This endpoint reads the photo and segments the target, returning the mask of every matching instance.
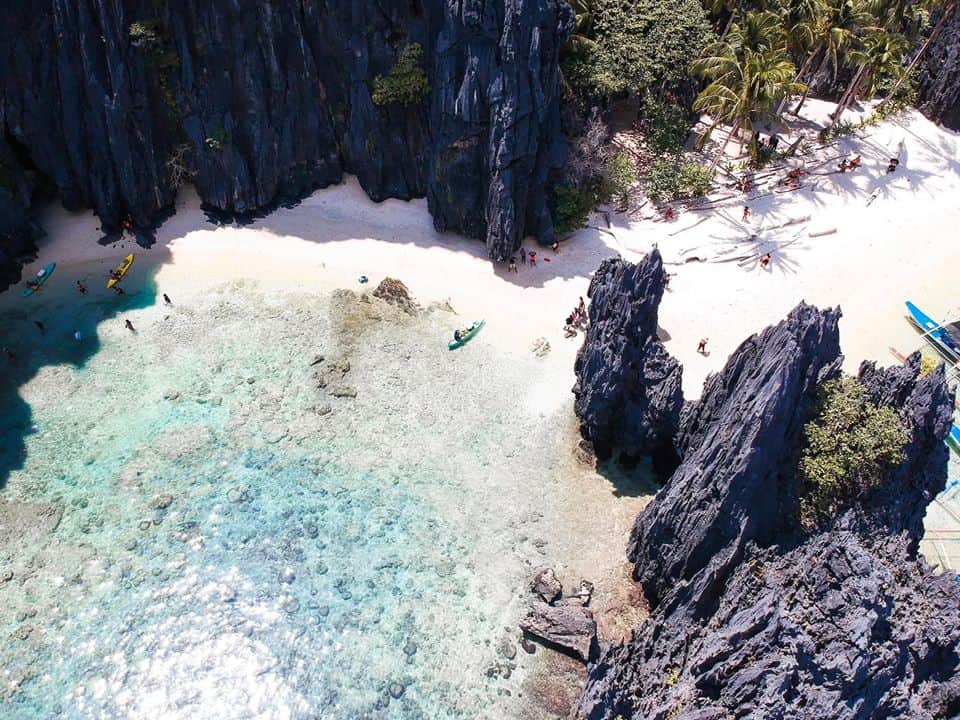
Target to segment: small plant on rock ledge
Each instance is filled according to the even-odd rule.
[[[415,42],[404,47],[387,76],[378,75],[373,82],[372,100],[378,105],[385,105],[393,103],[404,105],[410,105],[419,102],[429,93],[430,87],[425,73],[420,64],[422,53],[422,47]]]
[[[826,520],[844,504],[853,501],[880,478],[884,470],[901,460],[908,435],[896,411],[889,407],[878,407],[870,401],[865,387],[853,377],[845,376],[825,383],[820,389],[820,403],[816,417],[804,426],[805,444],[799,466],[802,484],[801,521],[809,529]]]

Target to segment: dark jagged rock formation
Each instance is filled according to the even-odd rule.
[[[811,412],[817,385],[835,372],[838,364],[837,313],[801,305],[782,323],[748,340],[731,358],[722,372],[708,379],[702,401],[685,409],[677,442],[684,452],[682,465],[638,519],[629,549],[654,610],[628,643],[605,647],[592,665],[576,716],[590,720],[743,717],[862,720],[884,717],[945,718],[960,715],[960,594],[951,576],[935,578],[915,553],[923,516],[930,499],[944,487],[947,466],[943,443],[952,409],[941,369],[920,378],[918,356],[911,357],[903,368],[880,369],[865,362],[859,375],[873,402],[898,409],[909,436],[900,464],[887,468],[827,526],[807,532],[801,525],[798,498],[801,488],[796,466],[802,440],[801,427]]]
[[[932,119],[939,121],[956,130],[960,130],[960,12],[954,7],[952,15],[946,19],[942,28],[930,44],[918,68],[918,106],[923,113]]]
[[[839,370],[838,310],[821,311],[802,303],[783,322],[748,339],[734,352],[722,372],[708,377],[701,400],[685,408],[677,443],[684,460],[670,480],[638,518],[631,534],[628,554],[649,601],[657,601],[676,581],[689,579],[704,568],[714,556],[722,556],[729,568],[739,563],[748,542],[771,544],[786,512],[795,516],[798,497],[796,471],[802,429],[816,400],[819,383]]]
[[[116,0],[45,0],[9,4],[0,30],[0,186],[22,198],[23,177],[33,171],[50,182],[67,208],[93,207],[110,233],[129,215],[138,228],[148,228],[171,206],[179,180],[191,178],[208,209],[230,213],[251,213],[340,180],[344,172],[354,173],[372,199],[427,197],[438,227],[485,239],[492,258],[505,259],[527,232],[551,242],[553,231],[545,195],[554,171],[564,163],[564,149],[559,129],[558,52],[572,25],[573,14],[562,0],[417,0],[407,3],[271,0],[237,3],[226,0]],[[419,43],[430,92],[417,103],[377,105],[372,98],[373,79],[388,75],[402,49]],[[18,237],[29,222],[21,201],[13,218],[0,198],[3,238]],[[19,255],[19,246],[5,239],[2,251],[10,258]],[[15,162],[7,162],[11,143],[20,151]]]
[[[576,360],[575,408],[583,437],[592,443],[596,455],[603,460],[618,449],[630,456],[653,455],[665,466],[672,463],[673,443],[683,404],[680,365],[666,351],[657,336],[658,308],[665,288],[666,278],[659,252],[654,250],[641,263],[633,264],[618,258],[606,259],[595,273],[588,290],[590,326]]]

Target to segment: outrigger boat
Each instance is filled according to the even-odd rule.
[[[960,320],[948,323],[937,323],[911,302],[907,300],[906,305],[911,321],[923,332],[924,336],[944,358],[954,364],[960,361]]]

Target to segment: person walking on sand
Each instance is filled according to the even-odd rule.
[[[768,266],[771,260],[771,254],[766,252],[760,259],[759,265],[761,269],[767,269]]]
[[[750,212],[750,207],[745,205],[743,209],[742,217],[742,221],[747,222],[749,218]]]
[[[521,246],[519,249],[519,254],[521,262],[521,264],[526,264],[526,254],[525,249]]]
[[[709,338],[702,338],[699,342],[697,349],[697,352],[702,355],[706,355],[706,346]]]
[[[87,288],[80,280],[76,280],[76,288],[81,295],[85,295],[87,292]]]
[[[132,332],[136,332],[135,328],[132,323],[129,319],[125,319],[125,327]]]
[[[172,301],[166,293],[164,293],[163,296],[164,303],[167,305],[172,305]]]

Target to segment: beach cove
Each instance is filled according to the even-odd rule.
[[[613,215],[610,228],[582,230],[556,254],[539,247],[537,268],[522,263],[514,275],[484,259],[482,244],[435,232],[423,201],[371,203],[352,179],[245,226],[213,227],[187,192],[151,249],[98,245],[95,217],[52,209],[44,223],[50,236],[28,274],[55,260],[57,272],[38,297],[21,299],[17,288],[0,296],[0,344],[14,351],[12,408],[3,425],[5,572],[0,629],[13,639],[5,646],[6,702],[21,717],[96,717],[99,713],[219,718],[228,707],[247,717],[477,717],[562,717],[564,689],[540,683],[551,655],[521,650],[516,629],[525,584],[537,567],[551,565],[570,588],[583,577],[597,583],[595,606],[611,620],[626,611],[623,549],[634,517],[656,487],[579,461],[571,389],[578,339],[563,339],[562,323],[602,259],[618,251],[631,260],[657,245],[675,274],[660,313],[668,349],[682,361],[688,399],[744,338],[779,318],[800,299],[843,307],[842,336],[848,370],[867,358],[891,365],[890,346],[910,351],[918,337],[902,318],[902,293],[915,292],[936,313],[948,313],[955,244],[946,229],[960,224],[956,195],[956,137],[909,112],[907,125],[882,125],[895,143],[903,136],[911,157],[887,195],[866,206],[871,189],[856,186],[757,205],[757,223],[813,214],[836,234],[799,242],[767,272],[730,264],[683,261],[690,236],[721,247],[744,233],[729,216],[739,205],[711,214],[698,229],[672,236],[683,224],[636,222]],[[388,276],[402,279],[423,309],[416,316],[362,295]],[[138,254],[121,298],[103,288],[107,271],[131,250]],[[488,324],[477,338],[455,354],[446,349],[453,329],[481,317]],[[876,162],[886,150],[846,141]],[[551,345],[542,358],[531,351],[540,337]],[[700,337],[710,337],[708,356],[694,351]],[[73,288],[78,279],[91,289],[83,298]]]

